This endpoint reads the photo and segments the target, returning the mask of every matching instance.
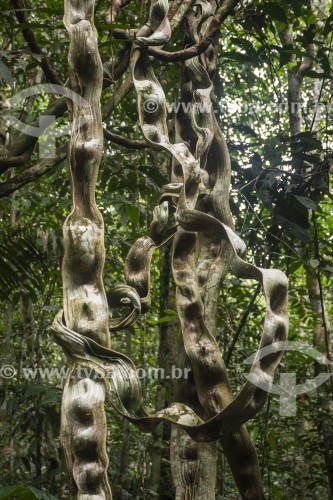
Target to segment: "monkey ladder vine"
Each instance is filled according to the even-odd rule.
[[[152,0],[148,23],[139,30],[132,45],[130,69],[137,94],[140,125],[146,141],[153,148],[167,153],[173,160],[173,180],[162,189],[160,203],[155,209],[149,235],[136,241],[128,253],[125,265],[125,284],[119,284],[111,292],[111,308],[128,307],[128,315],[110,320],[107,300],[102,278],[105,259],[103,218],[95,203],[95,188],[103,146],[103,135],[100,99],[102,89],[103,73],[94,24],[94,0],[65,0],[64,22],[70,38],[69,55],[70,87],[87,102],[70,102],[73,130],[68,153],[72,196],[72,210],[64,224],[64,255],[62,268],[64,307],[55,317],[52,328],[56,340],[73,364],[64,389],[62,405],[61,437],[72,482],[72,494],[81,499],[112,499],[107,476],[106,423],[104,404],[106,397],[117,412],[145,432],[150,432],[162,421],[169,421],[199,443],[221,440],[238,485],[242,483],[241,472],[237,471],[236,462],[245,456],[248,463],[244,463],[245,474],[256,473],[258,466],[244,423],[255,416],[266,402],[274,373],[282,355],[279,343],[287,340],[287,278],[280,270],[261,269],[245,261],[246,245],[234,231],[227,201],[230,175],[230,161],[224,137],[216,121],[211,100],[213,85],[210,77],[217,62],[211,45],[204,54],[183,62],[184,91],[192,104],[187,114],[177,116],[176,143],[170,142],[166,120],[166,101],[162,87],[154,73],[148,53],[150,47],[164,45],[171,37],[167,0]],[[173,240],[172,270],[176,288],[176,303],[182,331],[185,352],[190,364],[200,405],[206,411],[203,419],[185,403],[174,403],[150,416],[143,405],[140,382],[133,362],[123,354],[112,350],[110,333],[131,327],[150,307],[150,266],[155,250]],[[261,360],[259,353],[255,356],[249,378],[237,396],[232,398],[225,366],[207,314],[211,306],[205,298],[209,279],[218,289],[222,276],[220,268],[226,257],[231,272],[241,279],[253,279],[261,284],[266,302],[266,311],[259,349],[272,345],[272,355]],[[200,43],[209,19],[213,16],[212,1],[197,0],[187,14],[187,35],[193,43]],[[93,370],[91,378],[78,379],[75,369],[78,364]],[[257,491],[242,491],[243,498],[264,498],[261,485]],[[195,254],[198,248],[204,249],[205,259],[198,265]],[[156,103],[152,113],[145,104],[149,101]],[[268,390],[261,389],[263,382]]]

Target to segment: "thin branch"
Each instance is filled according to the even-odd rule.
[[[216,15],[212,19],[207,30],[206,34],[200,42],[185,49],[174,52],[169,52],[153,47],[148,47],[148,53],[157,59],[166,62],[179,62],[187,60],[202,54],[209,46],[213,41],[215,33],[219,30],[221,25],[229,15],[240,2],[240,0],[227,0],[219,9]],[[113,34],[114,38],[128,40],[135,40],[138,29],[128,30],[114,29]]]
[[[111,6],[107,13],[105,17],[105,22],[107,23],[111,23],[115,22],[118,12],[121,9],[128,5],[133,0],[111,0]]]
[[[38,138],[22,133],[14,135],[12,142],[13,145],[6,156],[0,156],[0,174],[6,172],[9,168],[21,166],[28,162],[34,150],[35,145],[37,142]],[[124,74],[128,67],[129,63],[130,46],[126,46],[119,51],[115,61],[113,77],[113,81],[104,79],[103,86],[105,88],[110,86]],[[66,97],[60,97],[47,108],[30,126],[38,127],[41,117],[46,116],[53,116],[58,119],[64,114],[67,109]],[[106,110],[104,116],[110,114],[115,108],[126,94],[132,87],[128,78],[114,93],[109,102],[105,104]],[[125,94],[125,89],[127,89]]]
[[[104,89],[112,85],[123,76],[126,71],[129,67],[130,58],[131,44],[125,44],[125,46],[121,48],[115,58],[110,60],[103,65],[108,68],[112,75],[112,79],[108,78],[103,78],[103,89]]]
[[[0,174],[8,170],[9,168],[24,165],[30,158],[34,150],[34,146],[39,138],[21,132],[14,135],[11,142],[13,144],[12,148],[8,151],[8,155],[0,157]],[[41,117],[50,116],[57,118],[61,117],[67,109],[66,98],[62,96],[49,106],[35,121],[30,124],[33,127],[39,127]]]
[[[47,80],[51,83],[62,85],[62,83],[55,72],[50,65],[46,56],[43,51],[40,47],[35,36],[34,32],[29,28],[23,27],[22,32],[23,36],[28,46],[32,53],[37,54],[41,56],[41,60],[40,65],[44,73]],[[18,21],[21,24],[28,24],[28,19],[26,15],[26,8],[23,0],[12,0],[12,4]]]
[[[129,149],[145,149],[150,147],[145,140],[138,140],[130,139],[114,133],[110,131],[105,128],[103,128],[104,139],[105,139],[114,143],[125,147]]]
[[[227,353],[225,357],[225,365],[228,367],[229,364],[236,344],[243,329],[247,322],[248,317],[257,298],[261,290],[261,285],[258,285],[255,290],[254,293],[246,310],[242,316],[241,320],[229,346]]]
[[[330,334],[327,323],[325,306],[323,294],[323,288],[321,278],[320,266],[321,260],[319,243],[318,232],[318,227],[315,213],[313,210],[312,215],[312,219],[314,230],[315,252],[315,258],[320,262],[316,270],[316,276],[318,283],[320,295],[321,310],[322,320],[322,325],[324,332],[325,342],[326,356],[328,360],[331,360],[330,345]],[[333,378],[331,375],[330,379],[331,393],[332,401],[333,399]],[[332,373],[331,372],[330,364],[326,366],[328,373]]]
[[[140,30],[136,29],[117,29],[117,28],[112,30],[112,34],[113,38],[123,40],[131,40],[131,41],[135,40],[137,32]]]
[[[32,167],[4,182],[0,184],[0,198],[5,197],[12,193],[21,187],[38,179],[51,170],[67,157],[68,142],[65,143],[57,149],[55,158],[51,159],[43,159]],[[149,147],[145,141],[141,140],[132,140],[113,133],[104,128],[103,127],[104,138],[114,143],[130,149],[144,149]]]
[[[102,110],[103,120],[107,116],[111,114],[113,111],[130,91],[133,89],[133,83],[132,76],[128,75],[126,79],[118,89],[114,93],[110,99],[103,105]]]
[[[211,20],[206,33],[202,40],[198,43],[188,48],[174,52],[168,52],[157,48],[151,47],[148,49],[149,54],[154,56],[159,60],[166,62],[176,62],[188,60],[201,54],[206,50],[213,41],[215,33],[219,30],[221,25],[234,9],[240,2],[240,0],[226,0],[218,10],[216,15]]]
[[[33,145],[25,151],[25,152],[20,155],[16,156],[9,156],[4,158],[0,157],[0,174],[4,173],[9,169],[13,167],[17,167],[26,164],[29,160],[32,154],[34,149],[34,145]]]
[[[57,165],[66,158],[67,152],[68,142],[58,148],[56,152],[55,158],[51,159],[44,159],[39,162],[32,167],[4,182],[0,183],[0,198],[7,196],[26,184],[30,183],[42,176]]]
[[[67,156],[68,142],[65,143],[56,150],[55,158],[51,159],[44,159],[32,167],[4,182],[0,183],[0,198],[7,196],[24,185],[30,183],[39,178],[56,166]],[[122,100],[133,87],[132,78],[130,74],[121,87],[119,87],[110,100],[105,103],[102,109],[103,120],[112,113]],[[123,140],[120,136],[116,136],[116,138]],[[135,141],[139,143],[141,141]],[[128,147],[129,141],[126,147]],[[115,134],[113,136],[114,139]]]

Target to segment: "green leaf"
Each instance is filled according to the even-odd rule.
[[[251,430],[251,437],[252,441],[255,441],[257,438],[259,434],[259,429],[257,426],[255,427]]]
[[[36,396],[40,394],[45,393],[45,387],[42,385],[33,384],[29,386],[24,395],[25,398],[27,399],[32,396]]]
[[[264,5],[263,6],[263,10],[272,18],[278,21],[286,24],[287,23],[287,19],[286,14],[283,8],[275,3],[273,2],[268,2]]]
[[[2,61],[0,61],[0,78],[1,78],[6,81],[7,84],[11,87],[13,86],[14,80],[10,70],[6,64]]]
[[[311,210],[318,210],[318,208],[315,202],[311,199],[307,197],[295,195],[294,196],[298,201],[300,203],[307,208]]]
[[[140,220],[140,213],[139,208],[135,206],[130,204],[126,204],[125,207],[125,209],[126,213],[131,221],[134,225],[138,225]]]
[[[331,75],[330,73],[324,72],[317,72],[313,70],[308,70],[304,72],[304,76],[311,78],[319,79],[323,80],[324,79],[330,79]]]
[[[277,446],[277,442],[275,432],[276,431],[272,430],[267,434],[267,441],[269,445],[269,447],[273,450],[275,450]]]
[[[20,500],[56,500],[56,497],[52,495],[38,489],[30,486],[18,485],[12,485],[0,489],[0,500],[12,500],[16,498]]]
[[[289,220],[286,217],[279,215],[276,218],[277,223],[284,227],[288,232],[301,241],[305,243],[307,243],[310,239],[309,233],[302,228],[302,227],[295,223]]]
[[[26,489],[29,489],[35,496],[35,498],[42,500],[57,500],[55,499],[57,498],[52,495],[38,489],[30,486]]]
[[[50,25],[46,24],[34,22],[30,22],[32,23],[20,23],[18,26],[22,29],[42,28],[44,28],[48,29]]]
[[[297,0],[288,0],[287,2],[292,8],[293,9],[296,16],[301,16],[302,12],[302,9],[303,1]]]
[[[319,266],[320,265],[320,261],[317,259],[310,259],[310,265],[313,269],[317,269]]]
[[[250,126],[242,124],[235,124],[234,123],[233,128],[253,137],[257,137],[257,134]]]
[[[292,274],[293,274],[301,267],[302,263],[303,262],[301,262],[297,260],[297,261],[292,262],[289,267],[289,273]]]
[[[14,485],[10,486],[4,487],[0,489],[0,500],[3,500],[13,498],[13,496],[12,496],[17,490],[18,486],[17,485]]]
[[[250,56],[249,55],[234,51],[230,51],[228,52],[223,52],[222,57],[228,59],[244,62],[253,62]]]
[[[163,312],[170,315],[175,315],[173,316],[178,317],[177,312],[173,309],[167,309],[169,308],[165,309],[164,310]]]
[[[333,13],[331,13],[331,15],[327,18],[324,29],[323,33],[325,37],[326,36],[330,33],[332,29]]]
[[[326,74],[330,74],[331,70],[330,60],[329,59],[327,55],[322,48],[318,52],[318,58],[320,61],[320,65],[323,70]]]
[[[329,274],[333,274],[333,266],[331,266],[327,264],[325,264],[325,267],[324,265],[323,270],[327,272]]]
[[[236,45],[243,49],[249,57],[252,63],[253,62],[258,61],[258,55],[252,43],[248,40],[244,38],[240,38],[232,37],[229,39]]]
[[[41,54],[32,52],[31,54],[33,58],[37,60],[39,62],[43,61],[42,60],[42,56]]]
[[[166,316],[155,321],[154,320],[154,324],[155,322],[156,324],[169,322],[174,320],[179,316],[175,315],[169,315],[171,316]]]
[[[273,485],[273,490],[274,500],[282,500],[282,494],[280,490],[279,490],[277,486]]]
[[[297,135],[296,138],[298,142],[296,148],[303,152],[305,148],[308,152],[309,151],[315,150],[320,151],[323,149],[322,142],[318,139],[317,138],[312,136],[310,132],[304,132]]]
[[[279,65],[280,69],[291,61],[291,55],[295,52],[292,45],[286,45],[281,49],[279,51]]]

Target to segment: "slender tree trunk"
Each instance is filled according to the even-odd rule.
[[[35,342],[36,334],[36,330],[34,322],[33,309],[33,303],[31,298],[29,294],[22,292],[20,297],[21,313],[23,330],[26,342],[27,347],[28,359],[29,366],[33,366],[34,362]]]
[[[179,326],[178,318],[170,321],[161,323],[159,329],[160,335],[158,357],[158,364],[162,374],[157,391],[157,396],[155,408],[158,411],[168,406],[175,401],[175,380],[172,379],[172,367],[177,366],[178,358],[178,342],[177,337]],[[170,441],[171,433],[171,425],[166,422],[158,426],[154,434],[154,441],[152,459],[150,482],[150,490],[154,494],[161,500],[173,499],[175,494],[171,476],[169,455],[167,447],[162,443]],[[161,286],[160,291],[160,317],[166,316],[165,309],[175,310],[175,298],[170,289],[171,267],[171,247],[169,245],[163,249],[163,264],[160,279]]]
[[[4,343],[4,352],[2,356],[3,358],[3,364],[9,364],[11,353],[11,338],[13,330],[12,326],[13,324],[13,307],[11,303],[8,303],[4,312],[4,332],[5,336]]]
[[[119,450],[118,455],[118,471],[114,481],[113,488],[112,486],[114,500],[122,500],[124,497],[123,493],[123,489],[130,489],[130,483],[131,485],[130,476],[130,454],[129,441],[131,429],[130,424],[124,417],[122,424],[122,443]],[[132,352],[131,345],[132,333],[130,328],[126,332],[126,354],[130,359]]]
[[[292,149],[292,167],[298,174],[303,175],[303,164],[302,159],[293,154],[293,146],[296,136],[302,131],[302,95],[301,88],[303,80],[303,69],[310,69],[313,63],[311,59],[305,57],[299,69],[288,69],[288,103],[289,125]],[[306,492],[306,485],[304,478],[306,472],[307,464],[304,457],[303,448],[297,446],[295,453],[295,460],[293,456],[292,462],[295,468],[295,474],[294,489],[297,500],[301,500],[304,496]],[[280,36],[283,45],[287,47],[292,46],[293,42],[293,34],[289,25]],[[305,433],[305,423],[304,419],[298,418],[295,428],[295,435],[296,439],[300,439]]]
[[[313,333],[313,347],[331,360],[331,330],[330,319],[326,311],[319,280],[318,270],[308,268],[306,272],[306,281],[312,310],[315,316],[315,325]],[[330,498],[333,498],[333,403],[332,384],[329,380],[325,385],[318,387],[317,392],[319,405],[323,413],[320,425],[320,431],[322,436],[325,462],[327,473]],[[320,104],[321,96],[321,88],[322,82],[314,81],[314,101],[319,105],[313,121],[313,132],[318,135],[317,129],[322,117]],[[327,7],[327,0],[318,0],[316,7],[318,10],[318,20],[325,18]],[[327,373],[326,367],[315,363],[315,374],[323,373]],[[315,238],[318,237],[315,230]],[[319,255],[315,256],[320,259]]]
[[[318,400],[319,406],[322,411],[322,415],[319,429],[322,436],[325,462],[327,473],[330,498],[333,498],[333,407],[332,394],[331,390],[332,386],[330,381],[317,389]],[[325,310],[323,312],[322,303],[321,292],[318,278],[315,270],[308,270],[306,274],[308,292],[313,313],[315,317],[315,327],[313,333],[313,344],[315,349],[327,357],[328,353],[327,351],[330,344],[330,336],[326,336],[330,329],[330,324],[328,316]],[[327,373],[327,366],[315,363],[315,374]],[[323,317],[325,314],[325,320]]]
[[[325,322],[326,330],[330,332],[330,324],[328,316],[322,307],[322,300],[320,286],[317,274],[317,271],[308,266],[305,268],[306,282],[312,311],[315,317],[315,326],[312,339],[316,350],[329,357],[330,340],[326,336],[325,328],[323,324]],[[303,120],[301,111],[302,85],[304,72],[312,68],[314,62],[315,50],[314,45],[310,44],[307,49],[309,56],[304,58],[299,70],[288,70],[288,100],[289,112],[290,132],[292,139],[296,136],[301,133]],[[321,387],[317,390],[319,405],[326,415],[323,419],[320,431],[323,439],[324,455],[328,478],[330,497],[333,497],[333,427],[332,423],[333,409],[332,395],[327,383],[325,387]],[[293,42],[293,35],[289,26],[281,35],[282,44],[286,46],[291,46]],[[318,4],[314,6],[311,3],[311,8],[316,8],[318,12],[318,19],[322,19],[325,14],[327,4],[326,0],[319,0]],[[302,160],[298,158],[293,157],[292,162],[296,171],[302,175],[306,174],[302,170]],[[297,436],[305,435],[305,421],[298,422],[295,432]],[[317,81],[314,85],[314,101],[319,103],[320,97],[320,88]],[[320,105],[313,122],[313,129],[315,132],[320,119]],[[316,375],[324,371],[326,372],[326,368],[316,363],[315,368]],[[298,449],[299,462],[303,462],[303,467],[305,467],[302,449]],[[311,210],[309,210],[309,220],[311,217]],[[301,491],[305,491],[306,484]],[[301,492],[299,499],[304,494]],[[308,254],[310,254],[310,249],[308,248]],[[298,491],[300,488],[300,484],[298,484]],[[325,314],[325,321],[323,319]]]

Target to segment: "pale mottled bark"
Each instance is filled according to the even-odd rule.
[[[321,294],[318,271],[308,267],[306,271],[306,280],[309,297],[312,310],[315,317],[315,326],[313,332],[313,346],[321,353],[330,359],[331,353],[331,324],[330,319],[325,309],[325,304]],[[317,388],[318,401],[323,413],[323,417],[319,429],[322,435],[324,455],[328,481],[329,494],[333,499],[333,411],[332,386],[329,382]],[[318,0],[314,6],[318,11],[318,19],[322,21],[325,17],[327,9],[327,0]],[[320,104],[322,87],[321,89],[322,82],[319,80],[314,82],[314,102]],[[313,122],[313,131],[318,136],[318,128],[321,118],[321,108],[319,104]],[[327,372],[327,367],[315,363],[315,372],[317,376],[320,373]]]
[[[299,67],[292,69],[288,69],[288,91],[287,95],[288,99],[289,124],[290,128],[291,142],[293,143],[296,136],[301,132],[302,124],[302,97],[301,88],[305,72],[313,68],[314,59],[316,52],[316,47],[314,43],[310,43],[307,47],[307,55],[303,58]],[[290,24],[280,33],[280,39],[283,46],[287,49],[293,47],[293,33]],[[293,156],[292,162],[293,166],[298,173],[301,173],[303,162]],[[292,55],[290,60],[293,60],[296,56]]]

